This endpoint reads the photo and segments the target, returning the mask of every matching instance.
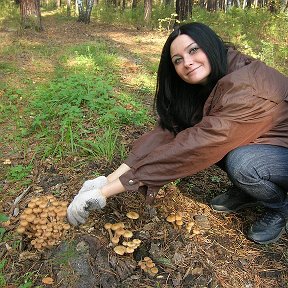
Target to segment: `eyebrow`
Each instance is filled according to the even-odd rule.
[[[195,42],[193,42],[191,43],[184,48],[184,50],[186,50],[192,45],[197,43]],[[172,59],[177,56],[179,55],[177,54],[174,55],[170,58]]]

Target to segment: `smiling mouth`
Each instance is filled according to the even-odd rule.
[[[187,76],[192,73],[196,70],[201,67],[201,65],[197,67],[187,73]]]

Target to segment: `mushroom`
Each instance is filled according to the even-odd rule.
[[[139,218],[139,214],[138,213],[133,211],[129,211],[126,215],[129,219],[131,219],[135,220]]]
[[[150,257],[144,257],[144,259],[143,260],[138,262],[138,264],[143,271],[148,273],[149,275],[154,276],[158,273],[158,269],[159,268],[155,267],[155,263],[153,261]]]
[[[119,246],[114,247],[114,252],[119,255],[124,255],[126,251],[126,247],[125,247],[121,245],[117,245]]]
[[[195,236],[200,234],[201,232],[198,228],[194,228],[196,229],[193,229],[192,234],[192,236]]]
[[[67,211],[67,202],[61,201],[57,201],[53,195],[47,195],[49,196],[36,197],[32,198],[28,204],[27,207],[20,216],[20,221],[18,229],[17,227],[17,232],[25,235],[31,238],[31,244],[37,249],[43,249],[48,246],[54,245],[71,226],[64,221]]]
[[[167,216],[166,220],[168,221],[166,222],[172,223],[174,228],[176,228],[175,224],[176,218],[175,214],[169,214],[171,215]]]
[[[129,254],[133,253],[135,250],[133,247],[126,247],[126,251],[125,252]]]
[[[25,227],[23,226],[19,226],[16,231],[20,234],[23,234],[25,231]]]
[[[187,223],[186,227],[186,231],[189,233],[190,233],[192,228],[195,224],[193,221],[188,223]]]
[[[126,239],[127,243],[129,240],[133,235],[132,231],[128,230],[126,230],[124,234],[123,233],[123,237]]]
[[[150,269],[150,273],[149,274],[153,276],[155,276],[158,272],[158,268],[157,267],[153,267]]]
[[[115,231],[120,228],[123,228],[121,222],[120,223],[116,223],[112,224],[111,228],[114,232]]]
[[[119,243],[120,240],[119,237],[115,236],[111,238],[111,242],[115,245]]]
[[[139,239],[133,239],[133,241],[132,242],[138,246],[140,245],[142,241]]]
[[[104,228],[108,231],[110,240],[111,242],[113,237],[111,229],[112,225],[111,223],[105,223]]]

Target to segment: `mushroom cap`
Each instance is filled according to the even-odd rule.
[[[119,242],[119,237],[115,236],[111,238],[111,242],[114,244],[118,244]]]
[[[36,217],[35,214],[30,214],[26,216],[26,220],[29,222],[33,222]]]
[[[106,230],[111,229],[112,225],[111,223],[105,223],[104,227]]]
[[[176,217],[175,214],[170,214],[166,219],[168,222],[172,223],[176,221]]]
[[[36,207],[36,203],[34,202],[29,202],[28,205],[29,208],[35,208]]]
[[[125,215],[129,218],[135,220],[139,218],[139,214],[138,213],[133,211],[130,211]]]
[[[175,215],[176,222],[178,220],[182,220],[182,213],[181,212],[177,212]]]
[[[29,222],[25,219],[23,219],[22,221],[21,219],[20,226],[26,227],[27,225],[28,227]]]
[[[153,259],[149,258],[151,257],[146,256],[146,258],[145,256],[143,260],[146,262]]]
[[[151,273],[153,274],[157,274],[158,272],[158,268],[156,267],[152,267],[150,270]]]
[[[25,231],[25,227],[21,226],[19,226],[16,231],[20,234],[23,234]]]
[[[183,221],[181,220],[176,220],[176,225],[181,226],[183,225]]]
[[[127,229],[123,235],[125,238],[131,238],[133,235],[132,231],[128,230]]]
[[[126,251],[126,247],[122,246],[123,245],[119,245],[117,246],[113,248],[115,249],[113,249],[116,254],[120,255],[124,255],[124,254]]]
[[[124,228],[120,228],[116,230],[115,233],[116,235],[120,236],[125,234],[126,230]]]
[[[139,239],[133,239],[133,241],[132,242],[137,245],[140,245],[142,241]]]
[[[196,229],[193,229],[192,233],[193,231],[193,234],[197,235],[201,233],[201,232],[198,228],[194,228]]]
[[[188,225],[185,227],[190,228],[192,227],[196,224],[194,222],[190,222],[186,224]]]
[[[114,232],[115,231],[120,228],[121,228],[121,223],[115,223],[113,224],[112,224],[111,228]]]
[[[126,249],[126,253],[130,253],[129,254],[134,252],[136,250],[132,247],[127,247]]]
[[[27,208],[23,211],[23,214],[28,214],[26,215],[31,214],[33,213],[33,212],[32,208],[29,207]]]

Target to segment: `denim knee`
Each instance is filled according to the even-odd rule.
[[[235,149],[228,153],[225,158],[225,169],[231,182],[237,187],[241,189],[241,190],[263,202],[279,203],[280,206],[287,201],[288,181],[288,148],[270,145],[253,144],[251,145],[243,146]]]

